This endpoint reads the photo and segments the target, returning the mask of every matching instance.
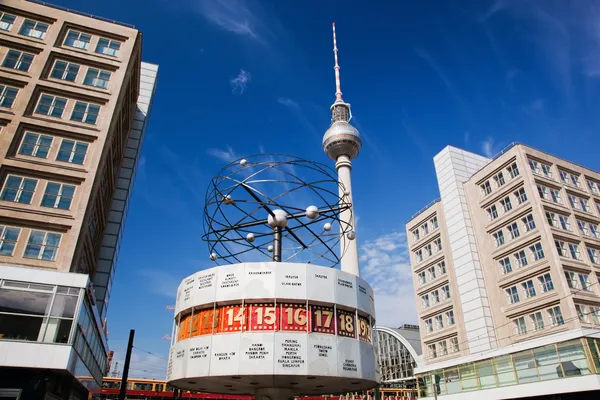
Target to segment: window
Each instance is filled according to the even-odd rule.
[[[72,30],[69,30],[66,36],[63,44],[72,47],[80,49],[87,50],[91,39],[91,35],[76,31]]]
[[[436,278],[435,267],[433,266],[427,269],[428,277],[428,278],[430,281]]]
[[[570,184],[569,178],[569,174],[567,172],[560,170],[559,169],[559,173],[561,181],[565,184]]]
[[[423,254],[422,249],[420,249],[415,252],[415,257],[418,263],[419,262],[423,261]]]
[[[508,300],[509,304],[514,304],[520,301],[518,291],[516,286],[513,286],[506,289],[506,293]]]
[[[594,264],[598,264],[600,263],[600,259],[599,257],[600,251],[594,248],[588,247],[587,246],[587,251],[590,261]]]
[[[551,179],[552,177],[552,171],[550,166],[546,164],[540,163],[542,171],[542,174],[546,177]]]
[[[517,267],[523,267],[527,265],[528,265],[528,263],[525,251],[523,250],[521,250],[514,254],[514,256]]]
[[[431,318],[424,320],[425,325],[425,329],[428,333],[433,331],[433,323]]]
[[[600,231],[598,225],[593,223],[589,223],[589,225],[590,231],[592,236],[596,238],[600,238]]]
[[[581,207],[583,210],[584,211],[590,213],[591,211],[589,204],[589,201],[586,199],[581,198],[579,199],[580,201]]]
[[[528,160],[530,168],[531,169],[533,173],[540,174],[541,172],[541,170],[538,162],[530,159]]]
[[[20,228],[10,227],[0,225],[0,255],[7,256],[12,256],[20,233]]]
[[[442,356],[447,355],[448,353],[448,349],[447,344],[445,340],[438,342],[439,350],[439,355]]]
[[[429,299],[429,295],[427,294],[426,294],[421,297],[422,301],[422,308],[428,308],[430,305]]]
[[[436,216],[432,218],[430,222],[431,222],[433,229],[437,229],[439,225],[438,226],[438,221],[437,216]]]
[[[568,245],[569,251],[571,258],[575,259],[576,260],[582,260],[582,258],[579,249],[578,244],[574,243],[569,243]]]
[[[545,213],[547,220],[548,224],[553,227],[558,227],[558,221],[555,213],[547,211]]]
[[[581,285],[581,288],[586,291],[592,291],[591,286],[589,279],[589,275],[585,273],[578,273],[578,278]]]
[[[577,197],[573,195],[568,195],[568,197],[571,208],[576,209],[580,209],[580,204]]]
[[[46,94],[42,94],[35,110],[35,113],[41,114],[54,117],[61,118],[67,103],[67,99],[51,95]]]
[[[505,213],[511,210],[512,209],[512,205],[510,199],[510,197],[506,197],[506,198],[500,200],[500,203],[502,211]]]
[[[513,224],[508,225],[507,229],[510,235],[511,239],[515,239],[520,236],[520,235],[517,222],[511,223]]]
[[[564,273],[567,280],[568,286],[571,289],[579,289],[579,281],[578,281],[576,273],[575,273],[571,271],[565,271]]]
[[[13,87],[2,85],[0,83],[0,107],[11,108],[18,93],[18,89]]]
[[[73,82],[75,81],[80,67],[79,65],[74,63],[63,61],[57,60],[54,65],[49,77],[53,78]]]
[[[541,199],[549,199],[548,190],[548,188],[544,186],[538,184],[536,185],[537,187],[538,193]]]
[[[589,306],[590,310],[590,314],[592,319],[592,323],[597,324],[599,324],[600,322],[600,308],[596,306]]]
[[[2,12],[0,12],[0,30],[9,31],[10,31],[14,23],[16,17],[13,15]]]
[[[527,333],[527,328],[524,317],[521,317],[514,320],[515,328],[515,330],[518,335],[522,335]]]
[[[438,272],[440,276],[446,274],[446,270],[445,261],[442,261],[437,264]]]
[[[589,231],[588,231],[586,223],[583,221],[577,220],[577,223],[580,233],[587,236],[588,234],[589,236]]]
[[[56,160],[59,161],[82,165],[84,162],[88,147],[88,143],[84,142],[71,140],[67,139],[63,139],[61,143],[60,148],[58,152]]]
[[[432,359],[437,357],[436,346],[435,344],[429,344],[428,347],[429,358]]]
[[[559,217],[560,225],[562,229],[567,231],[571,231],[571,225],[570,227],[569,217],[564,215],[560,215]]]
[[[497,187],[499,187],[505,184],[505,180],[502,172],[500,172],[493,176],[493,178]]]
[[[48,25],[44,23],[28,19],[25,19],[18,33],[25,36],[33,37],[34,38],[43,39],[48,29]]]
[[[427,282],[426,277],[426,272],[424,271],[422,271],[418,273],[418,276],[420,285],[424,285]]]
[[[117,41],[108,39],[100,38],[97,45],[95,52],[101,54],[112,56],[116,57],[120,48],[121,43]]]
[[[591,192],[595,194],[598,194],[598,187],[599,185],[595,182],[591,180],[588,179],[587,182],[588,187]]]
[[[435,248],[436,252],[438,252],[442,250],[442,245],[441,238],[437,238],[439,239],[435,239],[433,243]]]
[[[429,232],[428,224],[427,222],[425,223],[421,226],[421,228],[423,231],[424,235],[427,235]]]
[[[537,243],[529,247],[530,251],[535,262],[536,261],[543,259],[545,257],[541,243]]]
[[[103,89],[107,89],[109,80],[110,80],[111,74],[110,72],[93,68],[88,68],[83,84],[87,85],[101,88]]]
[[[432,249],[431,244],[428,244],[424,246],[424,249],[425,257],[430,257],[432,254]]]
[[[512,164],[507,167],[507,171],[512,179],[518,176],[519,175],[519,171],[516,162],[513,162]]]
[[[19,149],[19,154],[41,158],[47,158],[47,156],[52,144],[53,138],[52,136],[39,134],[30,132],[26,132],[24,136],[23,140]]]
[[[557,306],[547,310],[551,323],[551,324],[555,326],[564,324],[564,321],[560,307],[561,306]]]
[[[57,253],[61,237],[61,234],[41,231],[32,230],[24,253],[24,258],[32,258],[50,261],[54,261]]]
[[[542,330],[544,327],[544,323],[542,313],[543,312],[539,311],[529,315],[532,325],[534,331],[537,330]]]
[[[63,184],[51,182],[47,182],[46,189],[41,204],[44,207],[56,208],[66,210],[70,209],[75,189],[74,185]]]
[[[447,325],[454,325],[455,323],[455,319],[453,310],[452,310],[445,312],[446,317]]]
[[[431,302],[432,305],[436,304],[440,302],[440,297],[439,292],[436,288],[436,290],[432,291],[430,296]]]
[[[451,351],[454,352],[458,352],[459,350],[459,345],[458,338],[456,337],[452,337],[454,338],[449,339],[450,347]]]
[[[443,315],[440,314],[435,316],[435,326],[436,330],[439,330],[444,328]]]
[[[488,219],[491,220],[492,220],[498,217],[498,213],[495,205],[489,206],[486,210],[488,214]]]
[[[581,188],[582,186],[578,175],[570,174],[570,178],[572,185]]]
[[[564,241],[556,240],[555,241],[555,246],[560,256],[565,257],[567,256],[566,249],[566,245]]]
[[[450,294],[450,290],[449,285],[445,285],[441,287],[442,295],[442,300],[445,300],[450,299],[451,295]]]
[[[562,203],[560,193],[560,191],[556,189],[551,188],[550,191],[551,197],[553,202],[560,204]]]
[[[524,294],[525,292],[525,297],[528,298],[535,297],[536,295],[535,287],[533,281],[534,280],[527,280],[521,284]]]
[[[481,192],[483,196],[485,196],[489,195],[492,191],[489,181],[487,181],[480,185]]]
[[[523,202],[527,201],[527,196],[524,188],[519,188],[518,190],[514,192],[514,194],[517,200],[517,203],[520,204],[525,203]]]
[[[34,54],[24,53],[24,52],[11,49],[7,53],[2,64],[3,67],[14,69],[25,72],[29,71],[31,64],[34,58]]]
[[[81,101],[77,101],[75,105],[72,113],[70,119],[73,121],[83,122],[89,124],[96,124],[98,116],[101,106]]]
[[[587,323],[589,322],[587,308],[585,305],[579,304],[575,304],[575,307],[577,312],[578,318],[580,322]]]
[[[504,238],[503,231],[501,230],[498,231],[492,234],[494,241],[495,247],[498,247],[504,244]]]
[[[521,219],[524,225],[525,231],[527,232],[532,230],[535,229],[535,222],[532,215],[530,214]]]
[[[420,239],[419,230],[418,228],[412,231],[413,237],[414,240],[417,241]]]
[[[506,274],[512,272],[512,268],[509,257],[506,257],[506,258],[499,260],[501,274]]]
[[[538,278],[542,291],[543,292],[547,292],[553,290],[554,288],[550,273],[546,273]]]
[[[4,186],[0,195],[0,200],[16,202],[24,204],[30,204],[37,184],[37,179],[25,178],[20,176],[8,175]]]

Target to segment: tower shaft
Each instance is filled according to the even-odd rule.
[[[339,187],[339,196],[351,204],[351,207],[341,212],[340,216],[341,224],[341,232],[343,232],[345,226],[351,226],[353,231],[355,231],[355,226],[354,205],[352,197],[351,172],[352,166],[350,158],[345,155],[340,155],[336,161],[336,169],[338,173],[338,180],[341,184]],[[340,238],[341,254],[341,270],[357,276],[360,276],[359,265],[357,239],[352,240],[342,233]]]

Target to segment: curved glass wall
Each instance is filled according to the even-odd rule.
[[[415,360],[406,347],[399,339],[392,334],[388,332],[376,329],[377,341],[376,342],[378,353],[382,387],[413,386],[414,382],[414,369],[417,365]],[[404,381],[406,385],[402,384]]]

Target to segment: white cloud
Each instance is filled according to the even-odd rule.
[[[368,281],[374,290],[377,324],[382,326],[397,327],[406,323],[417,324],[417,318],[412,279],[412,273],[408,253],[406,234],[402,232],[391,232],[365,242],[360,249],[361,276]]]
[[[239,94],[239,95],[243,94],[246,89],[247,89],[248,85],[251,80],[251,74],[245,70],[241,69],[238,75],[230,80],[231,87],[234,94]]]
[[[225,30],[239,35],[246,36],[252,39],[260,40],[260,36],[257,32],[257,27],[260,23],[255,13],[250,10],[246,1],[242,0],[201,0],[196,2],[197,8],[201,15],[210,22]]]
[[[495,142],[493,138],[489,137],[481,143],[481,149],[484,155],[489,158],[493,158],[497,152],[495,149]]]
[[[207,149],[207,154],[217,159],[228,163],[233,161],[239,158],[239,157],[231,147],[227,146],[226,150],[215,148],[211,148]]]
[[[311,133],[317,137],[320,137],[321,135],[314,126],[304,114],[303,110],[297,102],[290,98],[286,97],[279,97],[277,100],[279,104],[283,105],[289,109]]]
[[[164,296],[173,299],[176,297],[178,287],[181,281],[181,277],[173,275],[173,274],[156,270],[143,269],[138,271],[145,279],[147,287],[155,294]]]
[[[293,100],[289,98],[285,97],[279,97],[277,101],[281,104],[287,107],[298,110],[299,109],[299,105]]]

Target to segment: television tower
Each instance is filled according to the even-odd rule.
[[[341,213],[340,220],[352,227],[352,231],[342,236],[340,241],[341,249],[341,270],[359,276],[358,249],[355,234],[355,221],[352,197],[351,174],[352,165],[351,161],[360,153],[362,142],[358,130],[348,122],[352,119],[350,104],[345,102],[342,98],[338,57],[335,23],[333,23],[334,65],[336,88],[336,98],[330,109],[332,115],[331,125],[324,134],[322,145],[327,156],[336,162],[336,168],[340,184],[340,198],[344,198],[353,206]]]

